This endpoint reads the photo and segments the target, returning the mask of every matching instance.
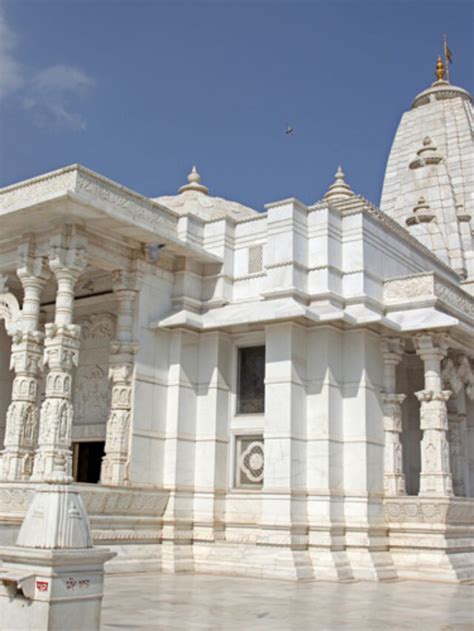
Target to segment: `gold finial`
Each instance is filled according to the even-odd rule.
[[[437,64],[436,66],[435,77],[436,75],[438,81],[440,81],[444,80],[444,75],[445,73],[443,64],[441,56],[438,56]]]

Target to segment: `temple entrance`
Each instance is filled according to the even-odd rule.
[[[73,479],[78,482],[97,483],[100,481],[101,466],[104,453],[105,441],[94,441],[92,442],[75,442],[72,444],[73,456]]]

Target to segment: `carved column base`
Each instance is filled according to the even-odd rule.
[[[43,448],[37,451],[34,458],[34,467],[31,479],[33,481],[43,481],[51,477],[54,472],[61,471],[66,479],[72,478],[72,453],[70,449],[66,448],[61,449],[54,445],[51,449]]]
[[[129,461],[127,456],[118,454],[117,456],[110,454],[103,458],[101,472],[101,483],[105,485],[118,485],[122,486],[130,484],[128,476]]]
[[[386,495],[406,495],[406,489],[405,474],[394,474],[386,473],[384,476],[384,491]]]
[[[452,496],[453,494],[451,475],[445,474],[434,474],[420,473],[420,488],[419,495],[448,496]]]
[[[13,401],[10,405],[7,412],[7,430],[5,440],[5,448],[2,454],[2,479],[9,481],[17,481],[28,480],[32,472],[34,452],[34,441],[38,420],[38,412],[35,404],[27,401]]]

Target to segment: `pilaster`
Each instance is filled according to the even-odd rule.
[[[449,451],[449,444],[447,438],[448,423],[446,402],[451,395],[451,390],[442,390],[441,383],[441,361],[447,355],[448,347],[448,342],[446,334],[418,334],[414,341],[417,352],[423,361],[425,374],[425,389],[415,393],[421,404],[420,409],[420,428],[423,433],[421,447],[420,495],[453,495],[452,478],[450,470]]]
[[[224,496],[226,491],[227,473],[227,459],[229,439],[229,414],[230,370],[232,354],[231,338],[226,334],[219,331],[200,335],[198,374],[199,385],[196,412],[195,477],[193,521],[194,548],[197,542],[215,541],[223,538],[224,508]]]
[[[384,392],[382,393],[385,443],[384,450],[384,490],[387,495],[406,495],[405,478],[403,471],[402,445],[400,439],[402,428],[402,418],[401,405],[405,398],[405,394],[396,394],[396,367],[399,363],[403,355],[403,341],[399,338],[383,338],[382,343],[382,348],[384,364]]]
[[[134,339],[136,300],[138,285],[136,274],[127,272],[123,270],[116,270],[113,275],[113,288],[118,301],[117,324],[116,340],[111,346],[109,377],[112,381],[112,394],[110,415],[107,424],[106,432],[105,455],[102,463],[101,480],[102,484],[118,485],[130,483],[128,476],[130,423],[132,400],[132,381],[135,356],[138,346]]]
[[[195,477],[195,446],[197,401],[196,386],[198,371],[198,358],[199,336],[193,333],[179,330],[171,333],[169,356],[166,435],[163,480],[165,488],[171,490],[163,520],[162,543],[162,570],[166,572],[192,571],[194,567],[192,542],[193,536],[193,500]]]
[[[71,467],[72,455],[70,450],[73,418],[72,393],[72,384],[73,368],[78,365],[80,341],[80,326],[73,324],[74,286],[86,265],[86,241],[78,236],[72,226],[66,226],[62,233],[52,237],[50,244],[49,263],[57,282],[57,288],[55,312],[55,322],[45,325],[45,339],[44,364],[50,368],[46,380],[46,397],[41,407],[38,447],[36,452],[32,479],[42,480],[49,476],[53,470],[67,477],[71,476]]]
[[[308,550],[308,533],[306,507],[306,393],[305,386],[307,366],[306,353],[306,329],[292,323],[268,325],[265,330],[266,361],[265,376],[264,465],[264,480],[262,492],[262,515],[257,543],[261,548],[262,559],[269,546],[278,546],[282,548],[280,555],[281,563],[277,573],[283,578],[313,578],[312,562]]]
[[[43,364],[43,333],[39,331],[39,317],[41,293],[50,275],[44,256],[35,256],[34,245],[31,241],[20,245],[18,250],[19,264],[17,272],[23,286],[24,296],[19,329],[13,333],[10,366],[15,372],[12,390],[12,399],[7,412],[4,444],[5,448],[2,454],[2,480],[25,480],[30,477],[33,465],[33,457],[37,433],[39,416],[37,402],[38,385]]]

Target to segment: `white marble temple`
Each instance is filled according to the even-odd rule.
[[[419,95],[401,121],[388,161],[380,209],[352,191],[340,167],[324,198],[308,206],[295,198],[272,202],[261,212],[210,194],[194,167],[178,194],[147,198],[76,164],[0,190],[0,437],[4,437],[0,461],[0,544],[13,543],[36,486],[54,469],[74,476],[90,516],[93,541],[119,552],[106,571],[198,571],[246,576],[329,580],[419,578],[459,581],[474,579],[474,257],[472,243],[472,142],[466,131],[472,116],[471,95],[441,78]]]

